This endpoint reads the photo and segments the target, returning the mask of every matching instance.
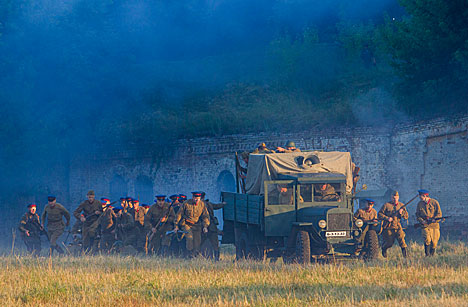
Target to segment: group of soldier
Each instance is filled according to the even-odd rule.
[[[366,199],[366,208],[362,209],[358,209],[354,215],[355,219],[360,219],[365,223],[370,223],[380,221],[382,222],[382,256],[386,259],[388,249],[391,248],[396,240],[400,246],[403,257],[407,258],[407,245],[405,241],[405,233],[401,221],[403,219],[408,219],[408,212],[405,205],[399,201],[399,192],[395,190],[392,194],[391,200],[382,206],[378,213],[374,208],[375,201],[371,199]],[[422,235],[424,242],[425,256],[434,256],[440,236],[440,222],[443,218],[441,209],[438,201],[429,196],[429,190],[418,190],[418,194],[415,198],[419,196],[420,201],[417,205],[416,216],[418,222],[417,226],[421,228]],[[365,233],[363,233],[363,238],[365,237]]]
[[[156,195],[155,203],[151,206],[145,205],[140,206],[139,200],[128,197],[122,197],[119,202],[112,202],[107,198],[96,199],[94,191],[87,192],[87,199],[80,204],[73,213],[77,221],[69,233],[73,233],[74,240],[79,242],[81,252],[90,253],[108,253],[117,252],[124,247],[131,247],[134,251],[147,254],[172,255],[191,257],[199,255],[202,244],[208,239],[213,251],[211,255],[215,260],[219,260],[218,222],[213,210],[221,209],[225,203],[216,204],[205,199],[205,193],[200,191],[192,192],[192,199],[187,199],[186,195],[180,194],[171,195],[168,200],[165,195]],[[37,208],[36,204],[28,204],[28,210],[23,216],[19,225],[21,235],[29,252],[38,255],[41,250],[41,235],[46,235],[50,244],[49,254],[57,251],[60,255],[65,252],[57,241],[70,223],[71,216],[64,206],[58,203],[55,196],[48,196],[48,203],[45,207],[41,218],[36,212]]]

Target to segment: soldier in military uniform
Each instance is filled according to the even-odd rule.
[[[171,242],[170,246],[171,252],[172,255],[181,256],[185,248],[185,237],[176,233],[171,235]],[[175,215],[177,215],[177,214],[181,207],[183,202],[186,201],[186,196],[182,194],[175,194],[168,197],[172,201],[171,205]]]
[[[56,202],[56,196],[48,196],[48,203],[45,208],[41,218],[42,224],[44,226],[47,219],[47,229],[50,245],[50,254],[52,254],[54,249],[61,254],[63,254],[63,250],[57,243],[58,238],[63,234],[65,227],[68,227],[70,223],[70,214],[61,204]],[[67,219],[66,220],[66,224],[64,223],[63,218]]]
[[[209,201],[210,200],[205,200],[205,192],[202,192],[201,196],[201,200],[206,204],[207,210],[209,214],[210,220],[210,224],[208,228],[208,232],[203,234],[201,238],[201,245],[203,245],[204,241],[209,240],[214,252],[214,257],[217,262],[220,256],[219,245],[218,233],[219,231],[217,227],[219,223],[217,219],[214,214],[214,210],[222,209],[225,205],[225,203],[216,204]]]
[[[378,217],[377,211],[373,208],[375,203],[376,202],[372,199],[368,198],[369,199],[365,199],[366,203],[366,208],[357,210],[354,215],[354,220],[360,219],[365,223],[367,223],[376,222]],[[369,226],[365,227],[360,237],[361,244],[365,243],[365,239],[368,229],[369,231]],[[367,251],[368,246],[364,245],[363,248],[364,246],[363,252]],[[361,258],[363,255],[363,253],[361,253]]]
[[[21,233],[21,236],[26,246],[28,251],[34,255],[39,255],[41,250],[41,245],[40,234],[44,231],[41,225],[39,216],[36,212],[37,208],[36,204],[28,204],[28,212],[25,213],[21,219],[18,227]]]
[[[97,221],[99,216],[102,212],[102,206],[100,201],[96,200],[94,191],[90,190],[87,194],[88,199],[82,202],[74,212],[75,218],[80,219],[83,224],[82,227],[82,233],[83,249],[84,251],[91,250],[93,246],[96,236],[96,232],[98,225]]]
[[[275,153],[275,151],[267,148],[266,144],[265,143],[261,143],[252,153],[253,154],[264,154]]]
[[[141,207],[145,215],[149,210],[150,206],[147,204],[143,204],[139,207]]]
[[[179,228],[182,230],[187,232],[186,236],[186,248],[191,257],[194,257],[198,255],[200,251],[201,241],[201,232],[206,233],[208,232],[208,228],[210,224],[209,214],[205,204],[201,199],[202,192],[192,192],[192,199],[185,201],[178,213],[174,222],[174,229],[176,232]]]
[[[129,209],[129,213],[131,214],[134,219],[135,223],[135,232],[136,240],[134,244],[133,244],[135,248],[136,249],[140,252],[144,252],[145,245],[146,241],[146,235],[147,233],[144,228],[144,221],[145,215],[146,213],[144,209],[140,207],[139,200],[134,200],[132,201],[133,205],[133,208]]]
[[[314,191],[314,197],[315,201],[339,201],[339,196],[331,185],[326,183],[324,183],[318,185],[319,189],[315,188]]]
[[[288,141],[285,146],[285,148],[279,147],[277,147],[276,152],[279,153],[289,153],[296,152],[300,152],[302,151],[298,148],[296,148],[295,142],[291,141]]]
[[[171,205],[165,201],[166,197],[165,195],[156,195],[156,203],[152,205],[148,212],[145,216],[144,223],[146,231],[149,235],[148,240],[148,250],[154,253],[158,252],[163,255],[167,255],[171,241],[171,237],[166,235],[167,231],[171,230],[175,215]]]
[[[425,256],[433,256],[437,247],[440,236],[440,230],[439,221],[435,219],[442,218],[442,212],[438,201],[429,197],[429,191],[423,189],[418,191],[420,199],[420,201],[417,206],[416,215],[418,221],[421,225],[422,236],[423,236],[425,247]]]
[[[108,198],[101,198],[101,203],[103,206],[103,213],[99,217],[97,222],[99,226],[101,234],[100,245],[100,250],[107,253],[110,251],[115,241],[115,232],[116,216],[113,210],[113,208]]]
[[[133,245],[136,239],[135,230],[135,224],[134,219],[130,213],[124,211],[122,207],[119,206],[114,208],[114,212],[116,215],[116,219],[115,234],[116,240],[122,242],[123,246]]]
[[[382,256],[387,258],[387,251],[393,244],[396,239],[401,249],[403,257],[407,258],[407,245],[405,241],[405,234],[402,227],[401,223],[401,219],[408,219],[408,213],[406,208],[401,208],[405,205],[399,201],[399,194],[397,190],[392,193],[392,200],[384,204],[380,210],[378,215],[379,219],[383,221],[382,228],[383,226],[382,237],[383,235]]]

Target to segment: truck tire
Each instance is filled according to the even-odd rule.
[[[236,241],[235,248],[236,246],[236,260],[240,260],[245,259],[248,257],[248,252],[247,248],[248,246],[247,234],[244,232],[242,232],[240,236]]]
[[[250,247],[248,254],[248,256],[255,260],[260,261],[265,261],[267,257],[266,256],[266,250],[265,246],[256,244],[251,246]]]
[[[379,252],[379,241],[377,233],[374,229],[371,229],[367,231],[365,239],[364,244],[366,247],[364,258],[365,261],[373,260],[378,258]]]
[[[296,238],[296,248],[295,246],[296,254],[296,261],[297,263],[306,264],[310,263],[311,256],[310,243],[310,238],[308,232],[304,231],[298,231]]]

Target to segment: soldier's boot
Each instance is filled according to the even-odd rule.
[[[425,245],[425,255],[426,257],[430,256],[430,245]]]
[[[387,249],[386,248],[382,248],[382,256],[385,258],[387,258]]]
[[[435,254],[435,248],[431,247],[430,248],[430,256],[434,256]]]
[[[401,248],[402,254],[404,258],[407,258],[407,249],[405,248]]]
[[[219,261],[220,259],[220,252],[218,251],[214,251],[214,259],[215,261]]]

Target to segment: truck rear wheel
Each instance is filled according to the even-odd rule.
[[[378,236],[376,231],[372,229],[371,229],[367,231],[364,243],[365,248],[365,252],[364,259],[366,261],[370,260],[377,259],[379,254],[379,243]]]
[[[310,263],[311,255],[310,242],[310,238],[308,232],[304,231],[298,231],[296,238],[296,261],[297,263],[306,264]]]

